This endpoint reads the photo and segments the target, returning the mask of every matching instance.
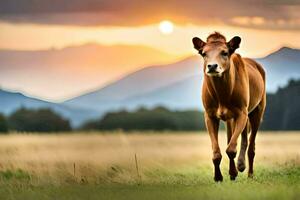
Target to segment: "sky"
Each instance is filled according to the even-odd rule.
[[[238,53],[248,57],[262,57],[283,46],[287,46],[300,49],[300,0],[246,0],[242,1],[232,0],[223,1],[219,0],[204,1],[200,0],[188,0],[184,1],[174,0],[155,0],[151,1],[135,0],[116,0],[112,1],[106,0],[44,0],[40,1],[32,0],[0,0],[0,49],[21,50],[60,49],[75,45],[82,45],[88,43],[97,43],[101,45],[139,45],[153,48],[172,56],[174,61],[196,53],[192,47],[191,39],[196,36],[205,40],[210,33],[218,31],[224,34],[228,40],[232,37],[238,35],[243,39]],[[118,66],[114,67],[110,73],[106,73],[106,82],[95,82],[87,87],[94,88],[99,87],[111,80],[150,64],[163,62],[161,59],[153,60],[147,56],[140,66],[135,65],[127,70],[117,70]],[[166,19],[174,25],[172,33],[165,34],[159,28],[159,24]],[[41,94],[36,90],[33,95],[55,101],[66,97],[60,94],[53,94],[49,95]],[[28,89],[20,88],[26,92],[37,86],[34,84],[28,84]],[[5,86],[5,82],[0,82],[0,84]]]

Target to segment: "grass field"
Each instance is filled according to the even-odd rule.
[[[300,193],[300,133],[294,132],[270,132],[258,133],[255,163],[255,175],[254,179],[248,179],[246,172],[240,173],[235,182],[230,181],[228,174],[228,160],[225,151],[226,141],[225,134],[221,133],[219,139],[223,154],[222,169],[224,179],[223,183],[214,183],[213,178],[213,166],[211,160],[211,150],[209,136],[205,133],[178,133],[166,132],[162,134],[149,132],[145,133],[133,133],[127,134],[120,132],[110,133],[87,133],[43,135],[31,134],[12,134],[0,136],[0,199],[50,199],[60,200],[92,199],[226,199],[299,199]],[[135,154],[138,158],[136,166]]]

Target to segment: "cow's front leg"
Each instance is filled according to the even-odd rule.
[[[221,173],[220,169],[220,165],[222,157],[219,146],[218,141],[218,135],[219,123],[219,119],[212,117],[210,117],[206,112],[205,114],[205,121],[207,129],[208,130],[211,141],[213,153],[213,157],[212,159],[214,166],[214,180],[217,181],[222,181],[223,179],[222,173]]]
[[[236,176],[237,176],[238,172],[235,165],[234,158],[236,157],[237,149],[237,141],[239,136],[244,129],[247,123],[248,115],[247,117],[247,113],[244,109],[243,111],[239,112],[238,116],[235,118],[234,123],[234,130],[226,151],[227,154],[230,160],[230,167],[229,172],[231,180],[235,180]]]

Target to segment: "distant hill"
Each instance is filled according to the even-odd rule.
[[[175,56],[166,53],[155,49],[143,46],[125,45],[118,45],[108,46],[92,43],[83,45],[73,46],[60,49],[56,49],[29,51],[0,50],[0,85],[5,88],[25,91],[35,96],[43,96],[47,98],[69,97],[91,88],[95,88],[122,76],[126,73],[134,71],[142,66],[147,66],[160,63],[169,63],[174,60]],[[64,90],[61,89],[61,85],[64,85]]]
[[[70,119],[71,122],[73,126],[77,126],[81,124],[83,122],[87,120],[92,118],[99,117],[99,113],[97,112],[85,109],[73,108],[69,107],[69,106],[57,104],[29,97],[26,96],[20,93],[10,92],[2,90],[0,90],[0,112],[5,114],[9,114],[21,107],[37,109],[38,108],[50,108],[56,112],[60,114],[66,118]]]
[[[153,107],[157,105],[163,105],[170,109],[185,109],[202,108],[200,98],[201,92],[199,83],[202,81],[202,59],[198,56],[194,56],[173,64],[148,67],[133,73],[104,87],[94,91],[74,98],[64,102],[64,104],[77,107],[92,108],[104,110],[114,110],[124,108],[132,109],[141,106]],[[267,72],[267,91],[273,93],[280,87],[285,86],[290,78],[300,78],[300,50],[285,47],[263,58],[255,59],[261,63]]]
[[[63,103],[66,105],[82,107],[86,108],[107,109],[116,109],[125,106],[127,101],[134,101],[134,97],[142,98],[142,95],[160,90],[175,83],[192,77],[201,73],[200,70],[201,60],[196,57],[192,57],[172,64],[159,66],[153,66],[147,67],[131,74],[100,89],[80,96],[69,100]],[[165,94],[164,97],[162,96],[157,100],[160,100],[167,96]],[[181,93],[181,90],[175,91],[172,92],[176,92]],[[187,88],[181,88],[184,90]]]
[[[152,108],[158,106],[163,106],[169,108],[176,108],[176,110],[194,109],[198,110],[202,110],[201,96],[201,92],[202,76],[200,75],[195,75],[195,76],[184,79],[153,91],[139,95],[131,97],[121,101],[121,104],[125,105],[129,109],[133,109],[137,107],[137,105],[141,105]]]
[[[274,92],[280,87],[281,87],[285,86],[290,79],[294,78],[296,79],[300,77],[300,50],[298,49],[294,49],[286,47],[283,47],[271,54],[263,58],[256,59],[257,61],[263,65],[267,73],[267,88],[268,92]]]

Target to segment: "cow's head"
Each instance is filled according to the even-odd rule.
[[[229,42],[226,42],[226,38],[224,36],[217,32],[213,33],[214,34],[209,35],[206,42],[203,42],[200,38],[196,37],[192,39],[195,48],[203,58],[204,60],[204,73],[209,76],[216,76],[221,77],[223,73],[224,72],[229,69],[230,65],[230,57],[235,51],[239,47],[241,40],[241,38],[237,36],[233,37]]]

